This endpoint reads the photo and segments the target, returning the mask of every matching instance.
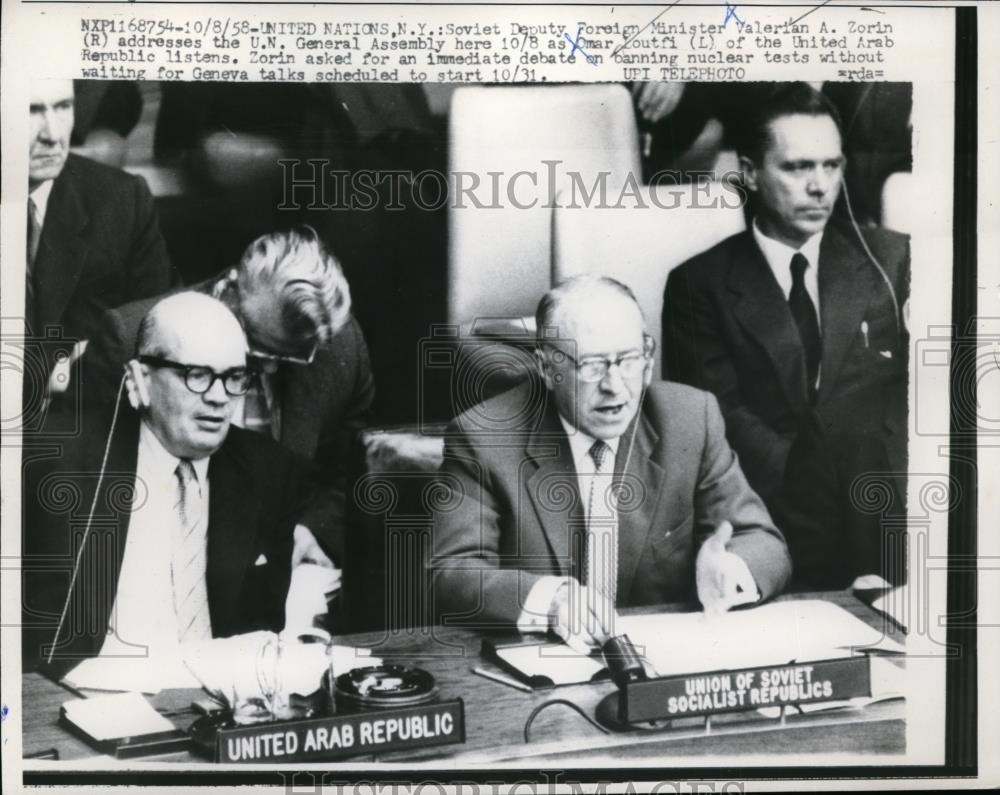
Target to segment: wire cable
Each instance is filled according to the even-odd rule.
[[[533,722],[539,713],[550,706],[557,705],[567,706],[575,711],[585,719],[589,723],[600,731],[605,734],[610,734],[610,731],[592,718],[578,705],[573,702],[566,699],[559,698],[547,701],[535,707],[529,715],[524,726],[524,739],[525,743],[530,743],[530,729]]]
[[[845,180],[842,192],[850,221],[857,237],[869,259],[876,268],[888,289],[894,309],[894,318],[898,343],[902,349],[902,334],[900,309],[896,292],[882,265],[874,255],[863,236],[853,213],[846,182]]]
[[[112,439],[120,409],[122,394],[127,376],[123,375],[117,392],[114,410],[104,449],[102,460],[96,485],[81,543],[77,553],[71,578],[55,635],[46,662],[51,663],[53,655],[58,645],[59,638],[68,610],[79,571],[83,553],[91,531],[93,518],[104,477]]]

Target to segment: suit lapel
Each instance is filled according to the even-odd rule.
[[[329,381],[335,373],[333,366],[324,366],[326,362],[318,361],[311,365],[284,364],[279,372],[281,417],[280,441],[287,447],[311,459],[316,447],[321,419],[319,415],[320,396],[330,393]]]
[[[786,299],[751,232],[744,232],[742,241],[735,245],[733,258],[727,281],[728,287],[734,295],[733,312],[744,329],[761,344],[778,374],[781,386],[793,407],[802,407],[808,399],[804,351]]]
[[[821,245],[819,270],[820,316],[823,349],[819,399],[823,399],[833,387],[851,344],[860,331],[865,312],[876,289],[876,274],[861,252],[847,240],[837,227],[828,226]]]
[[[65,310],[71,299],[85,267],[88,250],[83,234],[89,223],[89,216],[73,177],[73,161],[71,157],[53,186],[47,207],[34,268],[37,334],[43,334],[46,326],[61,324]]]
[[[209,506],[207,584],[213,630],[229,625],[237,608],[243,579],[253,562],[251,558],[256,547],[255,540],[258,525],[255,517],[259,514],[260,496],[252,474],[234,452],[231,440],[227,441],[213,456],[209,465]]]
[[[658,524],[654,521],[668,473],[654,460],[655,452],[663,441],[645,414],[640,412],[636,420],[635,436],[630,457],[628,440],[633,431],[631,427],[622,438],[616,457],[615,468],[616,478],[621,478],[618,493],[619,557],[617,584],[620,604],[627,604],[642,551],[646,548],[649,535]]]
[[[550,402],[540,425],[530,436],[526,449],[529,460],[527,465],[536,468],[526,479],[527,492],[560,573],[565,576],[579,574],[573,571],[570,538],[574,531],[579,532],[583,529],[583,513],[578,481],[569,441]],[[517,527],[529,527],[524,516],[515,518]],[[524,548],[524,542],[518,538],[519,552]]]
[[[101,470],[99,458],[95,461],[93,455],[103,455],[105,438],[92,438],[81,446],[84,464],[78,468],[83,472],[93,472],[94,490],[84,490],[81,504],[88,531],[85,541],[74,585],[71,604],[60,634],[63,644],[55,653],[61,657],[69,653],[98,654],[103,644],[114,606],[131,516],[131,506],[135,489],[139,422],[137,415],[125,409],[126,413],[111,440],[106,464]],[[71,627],[82,620],[85,627],[98,629],[73,635]],[[77,547],[70,550],[75,557]]]

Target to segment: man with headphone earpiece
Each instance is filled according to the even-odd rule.
[[[236,318],[220,301],[198,293],[182,292],[159,301],[146,316],[139,327],[133,358],[125,364],[110,426],[84,421],[81,437],[67,440],[59,458],[36,460],[26,465],[25,556],[29,562],[49,564],[50,577],[29,563],[25,575],[25,607],[34,617],[24,636],[25,665],[60,675],[85,657],[132,658],[135,665],[154,665],[177,658],[184,644],[259,630],[282,630],[296,515],[301,498],[297,465],[291,454],[271,438],[231,426],[250,385],[246,338]],[[50,576],[54,558],[71,561],[71,566]],[[57,494],[75,494],[74,504],[60,503]]]
[[[654,346],[634,294],[627,286],[609,277],[582,275],[560,284],[543,297],[537,310],[537,375],[529,381],[459,415],[446,432],[442,482],[449,495],[436,503],[432,565],[436,602],[446,623],[516,626],[521,632],[553,632],[579,651],[588,651],[614,635],[617,608],[699,600],[706,611],[719,612],[772,597],[786,585],[790,570],[786,546],[758,496],[751,490],[725,438],[722,418],[713,395],[680,384],[651,383]]]
[[[845,160],[837,111],[824,96],[805,83],[779,85],[748,113],[737,145],[752,210],[751,229],[731,237],[673,270],[667,280],[662,317],[665,377],[711,390],[718,397],[726,419],[727,434],[754,488],[764,497],[792,552],[794,584],[806,588],[843,588],[855,583],[886,585],[904,580],[902,537],[882,530],[882,516],[858,504],[850,489],[861,478],[882,477],[892,497],[884,510],[902,512],[905,498],[908,334],[901,311],[909,292],[909,241],[906,236],[878,228],[858,228],[843,179]],[[839,224],[833,218],[838,199],[843,201],[849,223]]]
[[[369,423],[374,387],[368,349],[361,329],[351,312],[351,291],[338,261],[309,226],[263,234],[248,245],[238,265],[224,270],[217,276],[186,289],[218,298],[232,310],[248,335],[249,358],[256,375],[233,423],[276,440],[312,464],[309,475],[310,492],[303,505],[296,531],[294,561],[322,565],[327,575],[328,595],[339,587],[340,570],[334,565],[343,565],[347,522],[345,514],[349,447],[354,434]],[[107,311],[80,364],[84,403],[98,412],[106,409],[128,358],[139,322],[153,302],[143,300]]]

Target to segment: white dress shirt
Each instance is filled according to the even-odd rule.
[[[44,227],[44,222],[47,210],[47,206],[55,180],[46,180],[29,193],[30,199],[34,202],[35,208],[35,216],[40,230]]]
[[[568,438],[577,478],[578,487],[585,521],[589,521],[589,496],[592,484],[603,493],[611,484],[613,465],[621,438],[605,441],[611,451],[607,455],[611,465],[600,476],[596,476],[596,465],[589,451],[597,440],[573,426],[560,415],[559,419]],[[529,592],[517,622],[519,632],[545,632],[548,628],[548,613],[553,598],[560,587],[572,579],[559,575],[545,575],[538,579]],[[593,483],[596,477],[604,482]]]
[[[108,627],[109,632],[99,656],[134,656],[164,659],[178,655],[179,647],[171,572],[175,526],[180,520],[176,510],[179,493],[176,471],[179,459],[166,450],[146,423],[142,421],[140,428],[135,491],[118,581],[115,601]],[[201,488],[206,518],[208,514],[209,489],[207,476],[209,457],[191,461]]]
[[[815,307],[818,325],[822,328],[822,321],[820,315],[820,301],[818,280],[819,252],[823,233],[819,232],[812,236],[800,247],[796,249],[765,235],[760,229],[755,218],[752,225],[753,235],[787,300],[793,287],[793,282],[790,265],[793,255],[800,252],[806,259],[809,265],[804,274],[804,285]]]

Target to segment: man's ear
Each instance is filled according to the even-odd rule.
[[[652,357],[647,359],[643,372],[643,384],[644,388],[648,388],[652,382],[654,365],[654,361]]]
[[[743,172],[744,177],[743,181],[746,188],[751,191],[757,192],[757,173],[755,163],[748,157],[740,155],[739,160],[740,167]]]
[[[548,389],[552,390],[554,386],[554,382],[547,359],[540,348],[534,348],[535,364],[539,374]]]
[[[131,359],[125,365],[125,383],[128,400],[133,409],[140,410],[148,408],[151,404],[148,388],[142,366],[137,359]]]

